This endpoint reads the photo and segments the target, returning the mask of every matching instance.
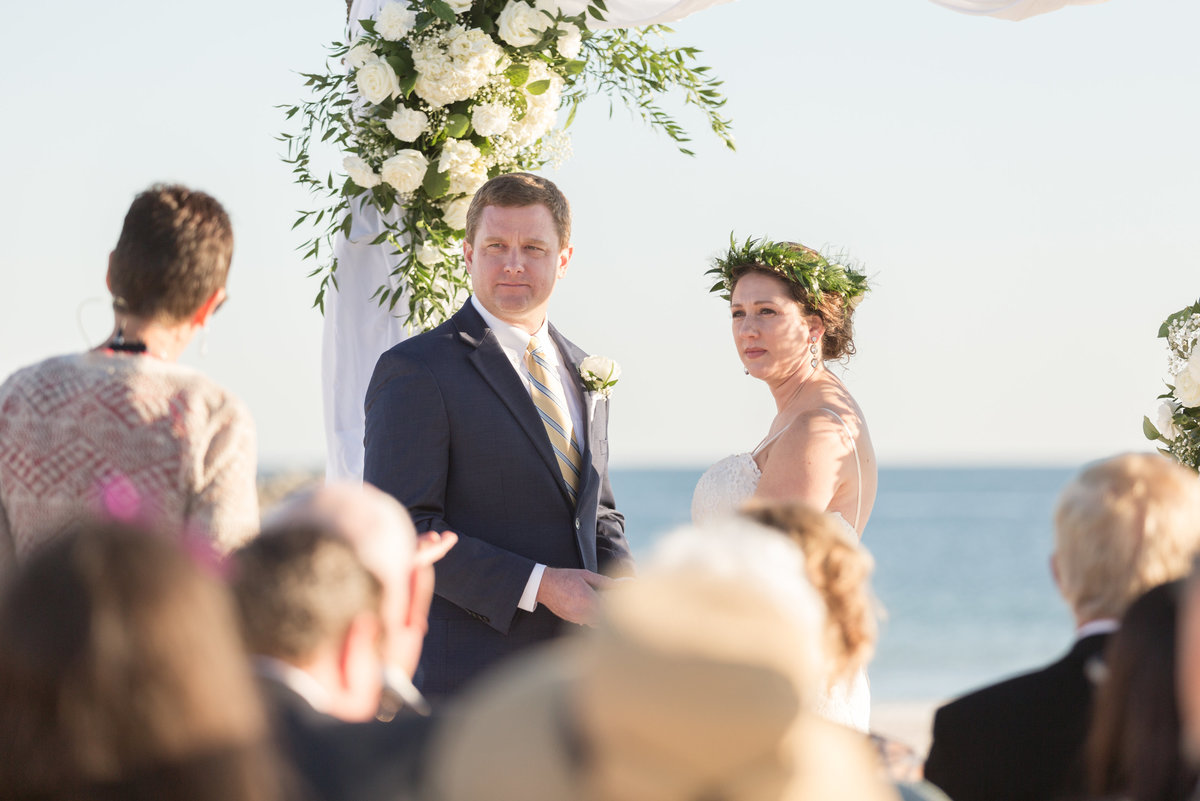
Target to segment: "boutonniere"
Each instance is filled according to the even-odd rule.
[[[611,358],[593,355],[585,358],[580,364],[579,372],[586,390],[591,393],[597,393],[607,398],[611,395],[612,389],[618,381],[621,373],[620,366]]]

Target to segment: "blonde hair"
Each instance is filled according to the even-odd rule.
[[[823,600],[826,608],[824,642],[829,665],[829,686],[853,677],[872,657],[878,633],[877,614],[878,605],[870,589],[869,580],[874,567],[873,558],[846,526],[840,524],[830,515],[798,502],[751,501],[742,510],[743,515],[783,533],[803,551],[807,579]]]
[[[1200,543],[1200,478],[1171,459],[1155,454],[1123,454],[1088,467],[1062,491],[1055,514],[1055,565],[1060,591],[1081,621],[1120,617],[1131,602],[1152,587],[1186,575]]]

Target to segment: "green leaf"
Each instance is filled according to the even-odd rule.
[[[528,64],[514,63],[506,69],[504,74],[510,81],[514,87],[519,87],[525,84],[529,77],[530,69]]]
[[[448,116],[445,128],[447,136],[457,139],[463,138],[467,133],[470,126],[470,122],[467,116],[463,114],[452,114]]]
[[[442,0],[427,0],[427,8],[443,21],[450,24],[454,24],[456,20],[457,16],[452,8]]]
[[[567,62],[563,65],[565,70],[568,75],[576,75],[583,72],[586,67],[586,62],[579,60],[572,60]]]
[[[449,174],[437,171],[438,161],[432,161],[428,168],[422,185],[425,192],[431,199],[443,197],[449,189]]]
[[[1143,435],[1149,440],[1159,440],[1162,436],[1156,428],[1151,422],[1148,417],[1143,417]]]
[[[532,95],[541,95],[547,91],[551,84],[551,79],[545,79],[531,83],[526,86],[526,91]]]
[[[374,20],[367,18],[358,21],[365,31],[370,34],[376,34],[376,24]]]

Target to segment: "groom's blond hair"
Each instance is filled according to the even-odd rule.
[[[545,206],[551,213],[559,239],[559,247],[564,248],[570,243],[571,225],[571,214],[569,204],[565,196],[553,182],[546,178],[529,173],[517,172],[502,175],[492,178],[477,191],[472,200],[467,214],[465,233],[467,242],[474,244],[475,235],[484,209],[489,206],[510,208],[537,205]]]
[[[1153,586],[1186,576],[1200,544],[1200,481],[1194,472],[1159,454],[1124,454],[1089,466],[1065,488],[1059,500],[1055,518],[1055,563],[1060,590],[1080,621],[1120,617],[1131,602]]]

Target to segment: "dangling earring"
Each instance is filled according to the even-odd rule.
[[[748,369],[749,368],[744,368],[744,374],[749,376],[750,372]]]
[[[814,369],[818,368],[817,343],[817,338],[814,336],[810,338],[810,352],[812,355],[810,366]]]

